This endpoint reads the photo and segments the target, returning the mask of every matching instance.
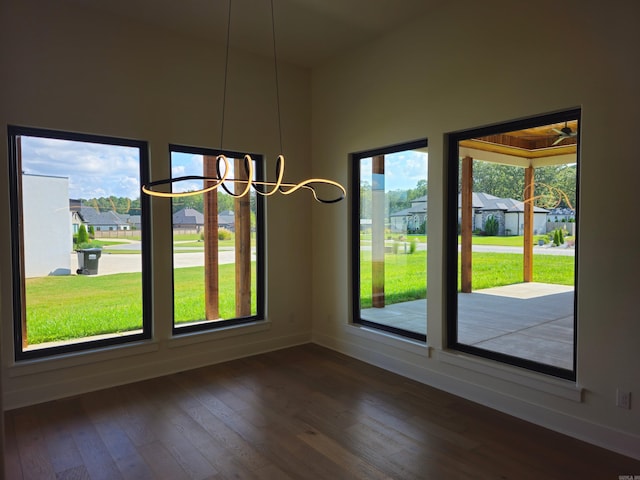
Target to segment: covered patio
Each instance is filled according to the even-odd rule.
[[[574,300],[574,287],[531,282],[478,290],[471,293],[461,293],[458,297],[458,340],[465,344],[566,369],[573,369],[573,347],[574,331],[573,320]],[[382,308],[362,309],[362,317],[376,323],[427,335],[427,300],[416,300],[386,306]]]

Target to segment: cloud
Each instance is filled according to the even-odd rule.
[[[25,174],[65,177],[69,179],[69,193],[71,198],[91,198],[105,196],[127,197],[133,199],[140,197],[140,182],[139,171],[140,167],[139,152],[136,147],[117,146],[86,142],[22,136],[22,169]]]
[[[404,190],[415,188],[418,182],[428,178],[428,154],[423,152],[415,151],[404,151],[385,155],[385,191],[400,190]],[[361,178],[371,178],[372,172],[372,162],[370,158],[361,159]]]

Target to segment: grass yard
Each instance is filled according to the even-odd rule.
[[[25,283],[26,291],[27,338],[29,344],[72,339],[107,333],[118,333],[142,328],[142,310],[141,277],[140,273],[125,273],[111,276],[51,276],[26,279]]]
[[[131,331],[142,327],[141,277],[138,272],[101,276],[52,276],[26,279],[26,301],[29,344],[35,344]],[[427,288],[426,268],[427,264],[426,252],[419,250],[412,254],[387,254],[385,258],[385,297],[388,304],[426,298]],[[204,291],[204,266],[175,269],[175,324],[185,324],[205,320]],[[488,253],[474,252],[473,257],[473,290],[522,282],[522,255],[505,253]],[[553,284],[574,285],[574,257],[535,254],[534,259],[534,281]],[[220,316],[227,319],[235,317],[235,264],[219,265]],[[361,307],[371,307],[371,260],[363,259],[361,263]],[[255,286],[252,297],[252,311],[256,312]],[[255,278],[255,264],[252,264],[252,278]]]
[[[188,267],[174,270],[175,274],[174,287],[175,309],[174,316],[176,324],[190,323],[205,320],[204,283],[204,267]],[[220,315],[222,319],[235,318],[235,264],[224,264],[219,266],[219,303]],[[256,289],[254,281],[251,301],[252,311],[255,315],[257,310]],[[252,279],[256,278],[255,262],[252,262]]]
[[[102,334],[120,333],[142,328],[142,307],[141,276],[138,272],[101,276],[51,276],[26,279],[27,329],[28,344],[32,344],[81,338]],[[205,315],[204,296],[204,266],[175,269],[175,312],[176,324],[204,320]],[[222,318],[235,318],[234,264],[220,265],[220,313]],[[255,287],[251,309],[256,310]],[[251,276],[255,279],[255,264]]]
[[[385,302],[391,304],[426,298],[427,287],[426,270],[426,251],[418,251],[411,255],[399,254],[386,254],[385,259]],[[474,290],[519,283],[523,282],[523,267],[521,255],[506,253],[487,253],[473,252],[472,283]],[[534,256],[534,282],[568,285],[574,285],[574,257],[570,256],[544,255],[538,254]],[[371,300],[372,280],[370,259],[363,259],[361,263],[361,308],[368,308],[372,306]]]

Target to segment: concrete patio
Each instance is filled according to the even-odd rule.
[[[458,342],[497,352],[515,356],[566,369],[573,369],[573,353],[574,331],[573,325],[574,303],[574,289],[570,286],[545,284],[531,282],[480,290],[469,294],[459,293],[458,298]],[[361,313],[362,319],[427,335],[427,300],[417,300],[378,308],[363,309]]]

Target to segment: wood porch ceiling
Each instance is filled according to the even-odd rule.
[[[560,130],[565,127],[565,122],[561,122],[537,127],[474,138],[460,141],[461,147],[528,159],[532,159],[577,154],[577,137],[567,137],[556,145],[552,145],[558,138],[558,133],[553,129]],[[567,122],[567,126],[575,132],[579,126],[577,120]]]

